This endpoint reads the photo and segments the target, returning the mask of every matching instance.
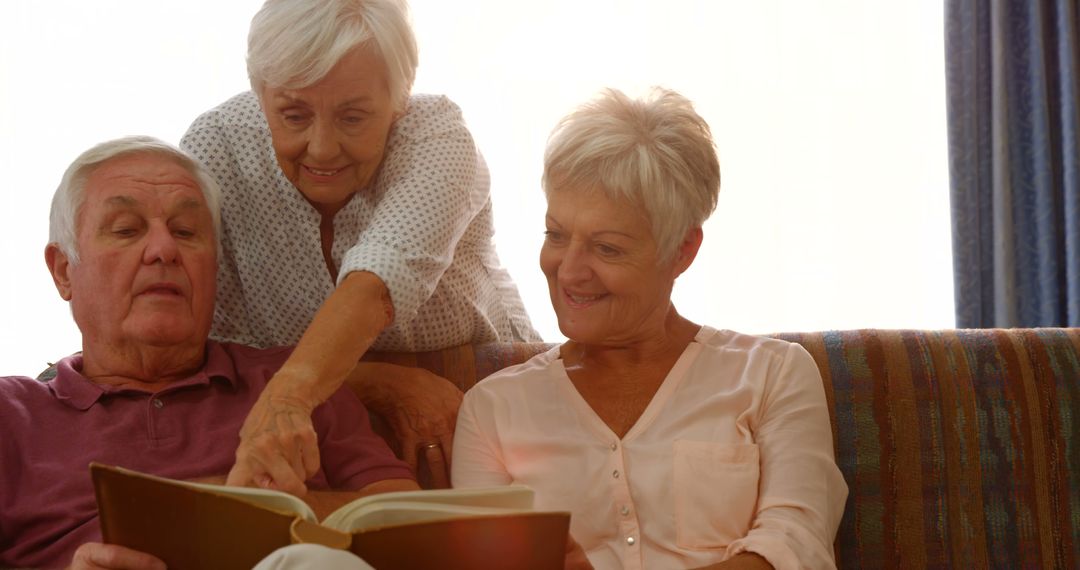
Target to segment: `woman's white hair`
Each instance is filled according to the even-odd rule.
[[[264,86],[293,89],[306,87],[320,81],[348,52],[361,45],[374,51],[386,66],[389,87],[399,111],[404,111],[415,77],[418,60],[418,52],[405,0],[267,0],[253,19],[248,38],[247,68],[251,85],[258,93]]]
[[[52,199],[49,224],[49,243],[56,243],[74,266],[79,260],[76,237],[78,230],[77,223],[79,210],[85,201],[85,186],[88,178],[97,168],[114,159],[127,156],[147,154],[171,159],[193,176],[198,184],[211,213],[216,241],[220,244],[221,227],[220,210],[220,190],[218,184],[199,162],[177,148],[153,137],[143,136],[130,136],[101,143],[80,154],[66,170]]]
[[[697,114],[689,100],[672,90],[655,87],[645,96],[634,100],[616,89],[608,89],[561,120],[550,135],[546,149],[542,185],[547,195],[556,190],[602,191],[611,199],[628,201],[643,208],[662,259],[670,260],[690,230],[701,226],[715,208],[720,186],[720,170],[715,146],[707,122]]]

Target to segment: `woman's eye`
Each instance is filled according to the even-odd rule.
[[[113,234],[119,237],[130,237],[134,236],[137,232],[134,228],[124,227],[114,228],[112,231]]]
[[[604,256],[612,256],[617,255],[621,252],[615,248],[605,244],[597,244],[596,248],[599,253]]]
[[[177,229],[173,232],[177,237],[184,238],[189,238],[193,237],[196,233],[192,230],[186,229]]]
[[[365,119],[361,116],[357,116],[353,115],[354,116],[346,116],[342,118],[343,122],[349,125],[357,125],[361,124]]]
[[[549,242],[558,242],[562,239],[562,235],[560,233],[550,230],[544,231],[545,240]]]
[[[287,114],[289,113],[283,115],[283,120],[287,123],[292,125],[296,125],[305,123],[308,119],[307,115],[295,114]]]

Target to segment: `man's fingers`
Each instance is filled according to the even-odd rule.
[[[432,488],[442,489],[450,487],[448,464],[445,459],[445,448],[440,445],[429,445],[421,445],[421,450],[430,472],[430,483]]]
[[[449,472],[452,458],[453,438],[453,431],[446,433],[439,437],[439,442],[441,446],[441,451],[442,459],[444,462],[444,468]]]
[[[417,449],[421,442],[414,436],[402,438],[401,445],[402,458],[410,467],[416,474],[418,467]]]

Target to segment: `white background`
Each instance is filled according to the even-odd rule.
[[[945,328],[954,326],[945,132],[942,5],[935,0],[544,0],[412,0],[413,18],[422,57],[415,91],[448,93],[463,109],[492,172],[500,256],[518,283],[534,323],[547,341],[561,340],[537,263],[545,208],[539,181],[545,137],[558,118],[605,85],[635,92],[658,83],[686,94],[711,125],[719,148],[723,180],[719,207],[705,227],[705,241],[696,263],[675,287],[675,306],[693,321],[753,333],[869,327]],[[8,0],[0,26],[0,162],[4,176],[0,216],[0,374],[36,374],[48,362],[81,348],[66,304],[57,296],[43,261],[49,202],[63,170],[76,155],[97,142],[128,134],[149,134],[176,143],[194,117],[247,87],[244,60],[247,25],[261,2],[254,0],[49,0]]]

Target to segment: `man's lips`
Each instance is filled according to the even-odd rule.
[[[155,283],[141,290],[140,295],[152,295],[175,296],[179,297],[184,295],[180,286],[172,283]]]

